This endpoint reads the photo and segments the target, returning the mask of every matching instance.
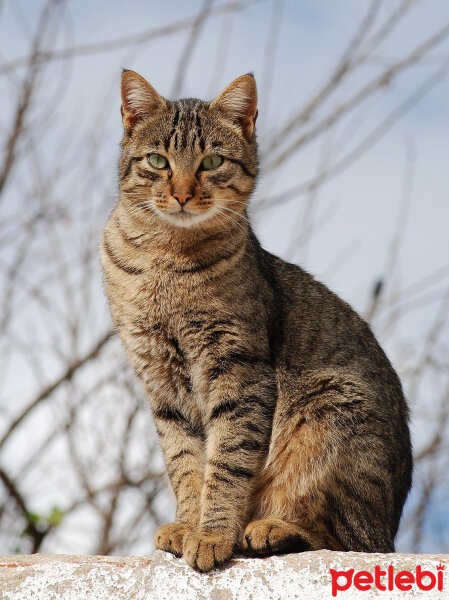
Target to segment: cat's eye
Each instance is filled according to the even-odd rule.
[[[168,160],[163,156],[159,154],[155,153],[151,153],[148,157],[148,161],[151,166],[158,169],[163,169],[167,168],[168,164]]]
[[[205,157],[201,163],[201,168],[205,170],[209,170],[214,169],[221,165],[223,162],[223,157],[222,157],[218,155],[210,155],[206,157]]]

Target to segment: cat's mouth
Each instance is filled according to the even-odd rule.
[[[192,217],[198,216],[199,213],[191,210],[185,206],[180,206],[179,209],[165,213],[181,219],[188,219]]]
[[[175,217],[182,220],[187,220],[192,218],[193,217],[198,216],[198,215],[193,213],[187,212],[183,209],[182,209],[173,215],[175,216]]]
[[[190,227],[204,221],[210,217],[210,211],[202,212],[201,213],[188,211],[185,207],[181,207],[180,209],[175,212],[161,212],[161,216],[171,223],[184,228]]]

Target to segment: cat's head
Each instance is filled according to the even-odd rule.
[[[182,228],[189,228],[208,223],[225,226],[245,213],[245,206],[254,187],[258,166],[255,133],[255,123],[257,116],[257,91],[253,75],[243,75],[232,82],[211,103],[191,98],[171,102],[160,96],[148,82],[134,71],[123,71],[121,89],[124,133],[120,163],[121,200],[131,214],[157,219]]]

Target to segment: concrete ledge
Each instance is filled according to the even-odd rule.
[[[94,556],[38,555],[0,556],[0,600],[145,600],[153,598],[150,591],[150,567],[151,559],[147,557],[131,557],[123,558]]]
[[[124,558],[92,556],[41,555],[0,557],[0,600],[226,600],[321,600],[336,597],[345,600],[375,598],[401,599],[416,598],[449,598],[449,555],[364,554],[323,551],[256,559],[236,558],[228,565],[207,575],[194,572],[184,561],[159,551],[152,557],[130,557]],[[380,586],[376,586],[376,565],[378,570],[386,571],[386,575],[378,575]],[[331,569],[348,572],[338,579]],[[426,590],[419,588],[432,585],[433,577],[435,581],[432,589]],[[355,586],[368,586],[365,592]],[[443,570],[436,569],[440,565],[445,566]],[[348,586],[346,590],[336,589]],[[429,571],[431,576],[422,572]]]

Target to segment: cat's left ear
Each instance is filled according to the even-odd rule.
[[[210,104],[210,109],[215,109],[219,110],[232,120],[240,125],[245,135],[250,138],[253,134],[258,113],[257,106],[257,89],[254,77],[250,74],[246,74],[236,79],[225,88]]]

